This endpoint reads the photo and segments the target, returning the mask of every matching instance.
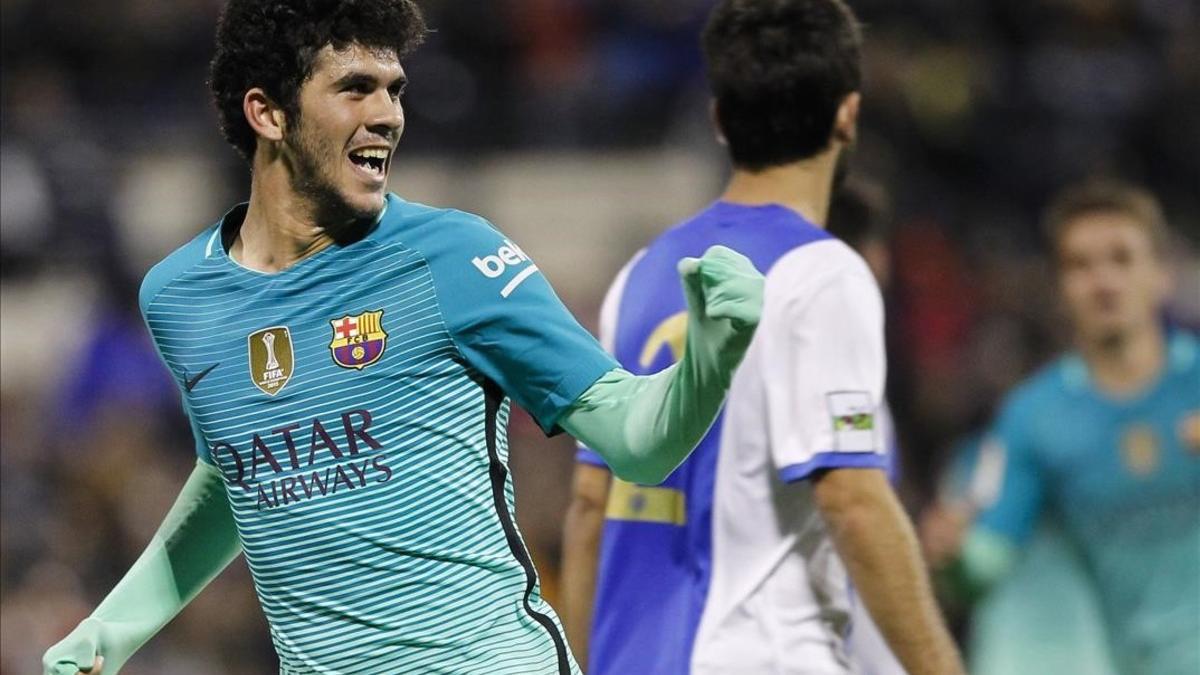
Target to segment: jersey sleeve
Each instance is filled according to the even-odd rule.
[[[200,460],[210,464],[214,464],[208,444],[188,405],[182,381],[163,354],[152,320],[153,311],[152,306],[153,301],[179,266],[175,259],[169,258],[150,270],[144,280],[139,292],[139,306],[146,326],[159,359],[167,370],[169,375],[179,389],[183,410],[192,431],[195,453]]]
[[[607,464],[600,455],[580,443],[577,447],[576,460],[579,463],[595,466],[601,468],[608,469]]]
[[[577,321],[559,299],[533,260],[517,245],[481,219],[462,214],[443,236],[454,237],[453,253],[435,262],[435,280],[448,329],[459,351],[467,361],[531,414],[545,433],[558,432],[557,421],[580,396],[605,373],[618,367],[617,363]]]
[[[804,264],[781,259],[779,274],[769,277],[764,308],[762,364],[772,460],[781,479],[787,483],[803,480],[822,470],[837,468],[886,468],[886,449],[879,417],[886,371],[883,330],[883,304],[877,285],[861,260],[853,259],[850,264],[835,265],[836,270],[813,277],[814,269],[851,254],[848,248],[817,253],[825,259],[816,262],[811,253],[803,254]]]
[[[1005,405],[979,450],[979,459],[970,480],[969,493],[971,500],[980,511],[976,525],[1011,539],[1017,543],[1023,543],[1031,536],[1042,510],[1045,492],[1043,468],[1037,458],[1031,435],[1031,404],[1027,394],[1019,393]]]
[[[619,328],[620,306],[629,275],[633,267],[646,251],[642,250],[621,269],[606,293],[601,308],[599,320],[600,344],[610,354],[616,354],[617,332]],[[579,443],[575,461],[603,468],[609,468],[603,458],[597,453],[581,443]],[[621,365],[628,369],[628,364]]]

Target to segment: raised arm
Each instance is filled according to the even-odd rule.
[[[701,259],[685,258],[678,266],[688,306],[688,327],[684,353],[679,362],[655,375],[637,377],[619,368],[604,375],[580,396],[559,422],[563,428],[601,455],[616,477],[642,484],[657,484],[683,461],[712,425],[721,407],[736,368],[749,345],[761,313],[763,278],[746,257],[725,247],[714,246]]]
[[[221,475],[212,465],[200,460],[183,487],[176,501],[143,553],[95,611],[64,639],[47,650],[43,658],[43,670],[46,675],[74,675],[78,672],[96,673],[101,666],[106,675],[114,675],[133,654],[165,625],[238,555],[241,549]]]

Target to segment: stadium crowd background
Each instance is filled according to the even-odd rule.
[[[174,385],[153,352],[136,308],[136,286],[149,266],[248,194],[245,167],[219,136],[204,82],[219,0],[2,1],[1,7],[0,356],[0,506],[0,623],[3,627],[0,674],[31,673],[43,650],[82,618],[141,551],[195,460]],[[853,173],[887,188],[893,260],[889,302],[890,393],[904,445],[902,496],[914,512],[930,499],[954,442],[985,424],[999,395],[1062,346],[1064,338],[1037,221],[1047,196],[1070,180],[1099,173],[1142,180],[1163,200],[1178,240],[1172,251],[1180,280],[1173,319],[1200,326],[1200,8],[1191,0],[856,0],[852,5],[866,24],[864,115]],[[408,125],[393,171],[393,189],[409,199],[472,210],[492,219],[534,257],[579,319],[593,329],[602,293],[620,265],[657,231],[706,205],[724,178],[724,158],[712,140],[697,36],[712,0],[423,0],[434,34],[409,62]],[[123,672],[189,674],[268,672],[274,659],[244,564],[238,561]],[[560,532],[573,456],[568,438],[545,439],[528,419],[517,415],[512,428],[519,520],[553,603]]]

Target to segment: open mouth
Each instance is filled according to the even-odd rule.
[[[389,151],[382,148],[363,148],[350,152],[349,159],[353,164],[372,177],[380,180],[385,176]]]

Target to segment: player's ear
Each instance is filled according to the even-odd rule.
[[[728,146],[728,142],[721,127],[719,113],[719,104],[717,99],[714,97],[710,99],[708,110],[710,121],[713,127],[718,144],[722,146]]]
[[[243,100],[243,110],[248,123],[258,136],[270,141],[282,141],[284,134],[284,126],[287,118],[282,110],[261,88],[256,87],[247,91]]]
[[[842,101],[838,108],[835,120],[833,135],[834,139],[845,144],[853,144],[857,136],[857,125],[862,95],[858,92],[851,92]]]

